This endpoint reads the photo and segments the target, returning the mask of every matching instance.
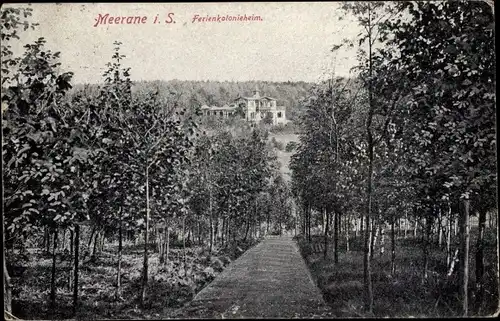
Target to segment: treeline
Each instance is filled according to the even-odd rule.
[[[4,258],[5,302],[7,311],[11,312],[12,284],[7,267],[17,244],[20,253],[27,253],[27,243],[46,249],[51,256],[49,303],[54,312],[58,294],[56,279],[59,268],[56,258],[61,254],[69,233],[69,259],[72,266],[67,279],[73,290],[73,307],[75,313],[79,305],[79,273],[83,258],[89,254],[80,251],[83,241],[81,225],[91,226],[87,249],[93,240],[92,261],[106,242],[117,241],[116,264],[116,300],[122,300],[122,254],[124,241],[142,235],[143,245],[143,266],[140,280],[131,280],[141,284],[138,298],[143,305],[147,298],[151,244],[155,243],[161,265],[168,262],[169,234],[182,235],[183,244],[192,234],[208,249],[209,257],[214,249],[238,240],[255,239],[268,232],[280,232],[291,225],[289,196],[289,189],[280,176],[272,147],[268,144],[266,131],[246,125],[233,130],[221,128],[206,131],[199,126],[200,118],[196,110],[184,107],[181,101],[182,92],[167,92],[149,85],[144,91],[134,93],[129,68],[122,65],[121,43],[117,41],[101,85],[76,90],[70,95],[72,72],[58,73],[60,53],[46,50],[44,38],[26,46],[22,57],[14,57],[9,42],[16,38],[20,26],[30,26],[31,9],[7,9],[2,10],[2,100],[4,223]],[[155,238],[154,242],[150,239],[152,230]]]
[[[258,87],[261,96],[266,95],[277,99],[277,104],[286,106],[286,113],[287,119],[294,120],[301,112],[301,106],[299,102],[305,97],[308,90],[312,87],[312,83],[302,82],[285,82],[251,81],[240,82],[232,81],[204,81],[159,80],[155,81],[142,81],[134,83],[133,89],[133,93],[141,93],[148,92],[153,88],[159,92],[160,97],[167,97],[171,94],[179,94],[178,103],[186,108],[191,108],[196,106],[209,105],[222,106],[226,104],[230,104],[238,95],[245,96],[252,96],[256,87]],[[96,93],[97,85],[75,85],[75,91],[80,91],[85,89],[88,94]]]
[[[495,112],[495,81],[494,20],[491,8],[486,3],[457,1],[442,3],[425,2],[409,3],[374,3],[344,4],[345,12],[354,15],[363,31],[357,39],[334,46],[334,51],[346,45],[359,46],[358,79],[328,81],[313,87],[304,103],[305,112],[300,121],[303,129],[298,150],[292,161],[294,195],[301,207],[302,233],[311,241],[311,226],[318,221],[323,222],[325,240],[324,255],[329,253],[327,238],[332,227],[334,242],[334,259],[337,263],[340,230],[349,241],[349,235],[361,231],[363,236],[364,266],[364,304],[367,313],[373,313],[374,295],[371,264],[377,235],[383,235],[386,228],[390,229],[391,253],[390,273],[394,275],[397,269],[395,233],[401,228],[418,232],[421,237],[421,277],[424,284],[429,280],[429,253],[435,242],[446,253],[442,278],[459,288],[460,310],[451,312],[464,315],[484,313],[498,302],[498,279],[486,278],[486,265],[491,274],[498,275],[498,262],[485,263],[485,250],[496,245],[486,241],[486,217],[497,217],[497,186]],[[470,245],[470,215],[478,215],[478,227],[473,230],[475,245]],[[453,242],[453,233],[457,233],[459,244]],[[498,231],[496,225],[490,232]]]

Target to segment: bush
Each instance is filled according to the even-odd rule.
[[[274,136],[271,140],[271,142],[273,146],[274,147],[281,151],[285,150],[284,149],[284,144],[281,142],[277,141],[275,137]]]
[[[270,132],[277,134],[296,134],[298,131],[298,127],[294,122],[290,121],[288,123],[284,124],[279,124],[271,127]]]
[[[291,142],[288,142],[285,148],[285,151],[288,152],[292,152],[297,149],[298,145],[298,143],[293,141],[289,141]]]

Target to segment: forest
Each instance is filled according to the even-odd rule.
[[[485,2],[374,2],[342,4],[342,10],[354,16],[361,30],[356,39],[348,39],[332,46],[333,53],[345,47],[357,49],[358,77],[350,79],[332,79],[316,85],[303,103],[304,113],[299,121],[301,130],[298,151],[292,156],[291,167],[293,171],[292,192],[300,209],[301,223],[300,246],[326,299],[333,305],[338,316],[443,316],[490,315],[498,311],[498,231],[495,88],[496,57],[494,47],[494,18],[491,7]]]
[[[278,234],[291,226],[290,191],[280,174],[274,148],[268,140],[268,127],[251,126],[243,120],[232,119],[230,123],[210,124],[200,118],[199,107],[182,100],[182,86],[196,87],[185,95],[201,95],[202,86],[193,82],[172,82],[173,89],[166,91],[161,83],[132,83],[130,68],[122,64],[121,43],[116,41],[100,85],[72,87],[73,72],[60,72],[60,53],[46,49],[46,41],[43,37],[25,46],[23,56],[15,57],[10,47],[23,31],[39,27],[30,21],[32,8],[10,8],[2,8],[2,140],[4,213],[3,218],[5,314],[10,318],[146,318],[168,315],[188,301],[231,262],[268,233]],[[215,104],[229,97],[213,94],[209,91],[200,98]],[[233,84],[234,92],[257,83]],[[293,90],[295,85],[283,85],[284,90]]]
[[[244,82],[236,81],[216,81],[212,80],[202,81],[162,80],[155,81],[139,81],[134,83],[133,92],[147,92],[152,88],[156,88],[161,98],[167,99],[169,94],[174,93],[179,104],[188,108],[193,108],[200,107],[204,105],[213,106],[223,106],[232,102],[238,95],[245,96],[251,96],[256,87],[262,91],[262,95],[266,95],[277,99],[277,105],[286,107],[286,114],[288,119],[293,121],[298,118],[302,111],[300,102],[306,97],[308,92],[313,84],[305,82],[281,82],[259,81],[248,81]],[[85,95],[96,95],[98,91],[97,85],[87,84],[76,84],[73,89],[68,94],[70,97],[73,93],[85,90]]]

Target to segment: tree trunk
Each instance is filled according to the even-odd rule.
[[[312,240],[311,235],[311,205],[309,205],[309,207],[307,211],[307,233],[309,241],[310,244]]]
[[[233,245],[234,244],[236,244],[237,229],[231,229],[230,232],[232,236]],[[236,218],[233,218],[233,226],[236,226]],[[229,220],[229,225],[231,222],[231,220]]]
[[[260,210],[258,216],[258,236],[256,237],[261,238],[262,236],[262,210]]]
[[[400,238],[401,230],[402,230],[401,227],[402,226],[401,221],[403,219],[399,218],[397,220],[398,224],[397,225],[396,235],[396,238]]]
[[[71,228],[70,231],[70,241],[69,239],[70,247],[70,258],[69,263],[68,282],[68,291],[71,291],[72,287],[73,274],[71,269],[74,261],[74,232]]]
[[[224,246],[225,236],[226,231],[225,227],[226,223],[226,219],[224,216],[222,219],[221,236],[221,245]]]
[[[448,277],[452,276],[453,272],[454,272],[455,266],[458,260],[458,255],[459,249],[457,248],[450,263],[447,275]]]
[[[163,228],[163,229],[159,229],[157,234],[158,240],[157,239],[159,254],[159,264],[164,264],[165,260],[165,242],[166,244],[164,237],[165,237],[165,233],[164,230],[166,228],[166,224]]]
[[[337,210],[334,210],[334,263],[337,264],[338,264],[339,260],[338,261],[339,239],[339,221],[340,216]]]
[[[60,249],[63,251],[64,251],[66,244],[66,232],[67,228],[63,228],[62,239],[61,245]]]
[[[118,299],[121,297],[121,274],[122,254],[122,235],[123,237],[122,230],[122,210],[120,207],[119,212],[119,225],[118,246],[118,252],[117,273],[117,279],[116,284],[117,282],[116,289],[115,298]]]
[[[306,240],[307,237],[307,210],[305,205],[303,205],[302,208],[302,234]]]
[[[451,263],[451,236],[453,225],[453,219],[451,209],[451,205],[452,204],[448,203],[448,219],[447,237],[446,243],[447,263],[447,267],[449,267]]]
[[[432,221],[431,217],[426,217],[425,220],[425,231],[423,231],[423,236],[422,234],[423,242],[423,264],[422,279],[422,283],[424,283],[428,276],[428,262],[429,252],[430,242],[431,244],[430,236],[432,228]]]
[[[463,316],[467,316],[468,312],[468,290],[469,268],[469,206],[470,200],[465,198],[461,215],[460,230],[461,242],[460,247],[461,251],[460,270],[460,289],[462,301],[462,312]]]
[[[75,246],[74,255],[74,272],[73,293],[73,312],[75,315],[78,310],[78,290],[79,262],[79,253],[80,231],[80,225],[76,223],[75,228],[75,241],[74,248]]]
[[[482,209],[479,210],[478,225],[478,235],[476,249],[476,274],[475,272],[476,278],[477,293],[476,302],[476,310],[479,314],[484,294],[484,282],[483,278],[485,270],[484,267],[484,234],[486,222],[486,211]]]
[[[49,231],[47,227],[45,227],[44,230],[43,247],[45,249],[46,253],[49,253],[50,249],[50,235]],[[4,243],[5,245],[5,242]]]
[[[201,239],[201,222],[199,221],[198,220],[196,237],[197,239],[197,245],[199,246],[203,245]]]
[[[215,215],[215,218],[213,219],[214,229],[214,243],[213,241],[214,246],[218,244],[222,240],[224,232],[223,225],[224,219],[219,217],[218,215]]]
[[[246,221],[245,235],[243,241],[247,242],[246,241],[248,236],[248,234],[250,227],[250,219],[249,217]]]
[[[186,217],[184,214],[183,221],[182,229],[183,249],[183,259],[184,265],[186,262],[186,230],[185,225]]]
[[[354,215],[353,221],[354,219],[353,228],[353,236],[355,242],[357,239],[357,233],[359,228],[358,224],[358,220]]]
[[[366,123],[367,151],[368,153],[368,167],[366,189],[366,195],[367,199],[366,204],[366,223],[364,243],[364,256],[363,260],[364,270],[363,274],[364,284],[364,308],[369,314],[373,313],[373,294],[371,272],[371,262],[372,250],[371,246],[372,230],[370,227],[370,218],[372,215],[373,164],[374,152],[374,146],[372,130],[371,126],[374,112],[373,91],[372,87],[373,67],[372,50],[371,5],[368,5],[368,43],[368,66],[369,70],[368,93],[368,102],[369,108]]]
[[[228,217],[226,218],[225,235],[225,245],[229,244],[231,240],[231,234],[232,234],[230,229],[229,228],[231,221],[230,217]]]
[[[337,220],[338,222],[337,224],[338,228],[338,232],[337,232],[339,236],[341,235],[343,231],[343,227],[341,223],[342,222],[341,220],[342,216],[339,211],[337,214],[338,214]]]
[[[407,236],[408,222],[408,220],[407,210],[405,207],[405,216],[404,231],[404,237],[406,240]]]
[[[161,255],[161,233],[159,233],[159,229],[156,225],[153,229],[154,237],[154,250],[159,253],[159,258]]]
[[[395,236],[394,217],[391,222],[391,275],[395,276]]]
[[[347,216],[346,219],[347,225],[345,229],[346,243],[346,253],[349,252],[349,235],[351,220],[350,216]]]
[[[282,233],[282,215],[281,210],[278,217],[279,223],[279,234],[281,237]]]
[[[169,255],[170,237],[170,229],[167,225],[166,228],[166,234],[167,232],[166,239],[166,248],[165,261],[168,266],[169,260]]]
[[[378,220],[376,221],[372,220],[371,224],[371,228],[372,236],[370,246],[371,247],[370,252],[370,259],[373,259],[374,251],[375,253],[375,248],[378,237],[379,229],[377,225],[378,225]]]
[[[105,231],[104,228],[101,234],[100,242],[99,247],[99,254],[102,254],[104,248],[106,237]]]
[[[441,208],[439,205],[438,210],[438,245],[441,250],[442,247],[443,232],[442,215]]]
[[[95,234],[94,238],[93,249],[91,257],[92,260],[94,261],[96,258],[97,247],[100,230],[99,232],[98,230]]]
[[[53,228],[53,239],[52,244],[53,242],[52,255],[52,259],[51,280],[51,285],[50,300],[52,315],[55,316],[56,293],[56,287],[55,283],[56,273],[56,260],[57,238],[57,228]]]
[[[326,215],[322,209],[321,214],[321,222],[322,230],[324,231],[326,227]]]
[[[500,269],[498,265],[500,261],[500,256],[499,258],[500,252],[500,236],[498,232],[498,230],[496,230],[495,244],[496,254],[496,260],[497,264],[496,273],[496,279],[500,281]],[[494,211],[490,212],[490,216],[494,215],[495,217],[495,228],[498,229],[498,213],[497,211],[493,212]],[[500,286],[497,286],[496,288],[497,302],[497,306],[500,306]]]
[[[324,259],[328,258],[327,257],[328,249],[328,239],[329,221],[329,213],[327,213],[327,209],[325,207],[324,212],[325,220],[324,239]]]
[[[209,234],[210,232],[209,243],[209,256],[211,256],[213,250],[214,234],[214,229],[212,215],[210,215],[209,218],[209,223],[210,227]]]
[[[380,249],[379,253],[381,257],[384,254],[385,250],[385,222],[384,222],[380,224],[380,229],[379,227],[380,233]]]
[[[4,309],[11,314],[12,310],[12,285],[11,278],[9,274],[7,269],[6,258],[6,248],[7,247],[3,246],[3,276],[4,280],[3,284],[4,296]],[[2,210],[2,235],[3,243],[5,246],[5,222],[4,213]],[[49,243],[48,234],[47,236],[47,244]]]
[[[144,244],[144,253],[142,283],[141,300],[141,304],[144,308],[146,298],[146,294],[148,281],[148,258],[149,224],[150,209],[149,198],[149,167],[146,167],[146,216],[145,221]]]
[[[93,226],[91,232],[87,246],[87,251],[90,252],[90,248],[92,243],[92,239],[93,240],[96,229],[95,226]]]
[[[363,267],[364,293],[364,302],[365,310],[371,313],[373,308],[373,297],[371,269],[371,246],[372,230],[370,227],[370,218],[368,214],[363,221],[365,221],[364,234],[364,244]]]
[[[360,215],[359,222],[360,224],[359,225],[360,229],[359,227],[359,233],[360,237],[363,237],[364,235],[364,230],[363,226],[364,222],[364,216],[362,215]]]
[[[269,234],[270,217],[270,215],[269,211],[268,211],[266,219],[266,235]]]

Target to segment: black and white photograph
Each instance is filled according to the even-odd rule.
[[[425,318],[498,317],[500,311],[496,97],[495,6],[493,0],[400,1],[133,3],[5,3],[1,5],[2,215],[4,320],[280,319]]]

